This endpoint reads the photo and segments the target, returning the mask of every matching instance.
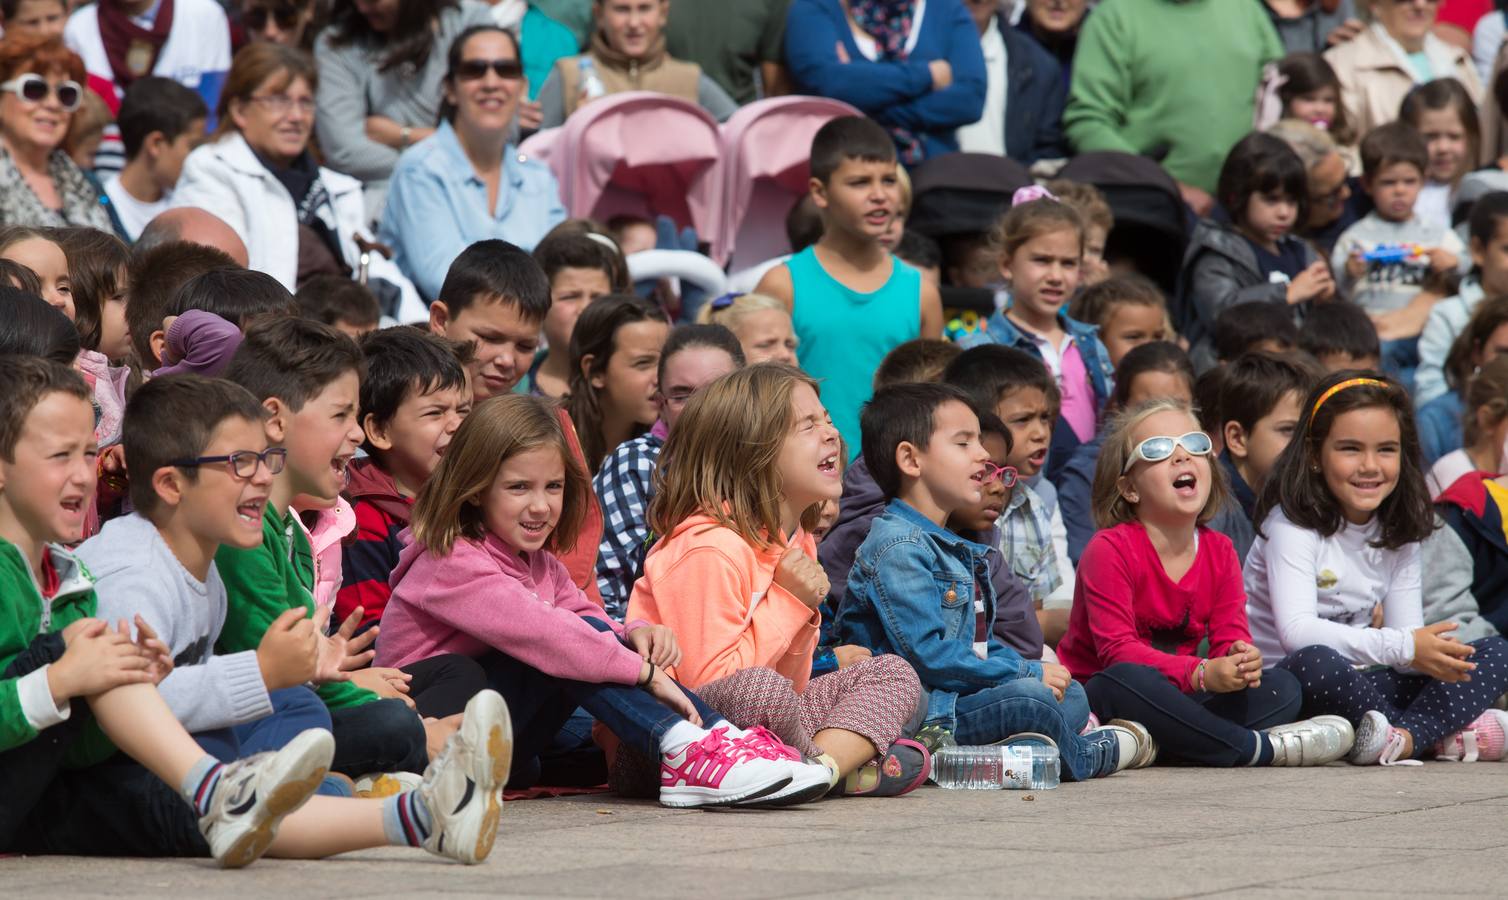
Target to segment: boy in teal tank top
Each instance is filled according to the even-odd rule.
[[[941,338],[943,320],[940,296],[935,286],[924,283],[918,271],[891,255],[878,241],[899,212],[899,188],[894,144],[881,126],[866,118],[844,117],[829,122],[814,136],[810,161],[810,194],[822,217],[824,230],[818,242],[765,274],[756,292],[780,298],[791,311],[793,326],[801,346],[801,368],[821,382],[823,402],[847,444],[850,459],[860,453],[859,410],[873,393],[872,378],[882,359],[898,345],[918,337]]]

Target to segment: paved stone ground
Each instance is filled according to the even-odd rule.
[[[413,852],[382,850],[321,862],[262,861],[244,872],[220,872],[205,860],[0,859],[0,896],[132,896],[176,899],[203,896],[412,898],[428,895],[649,898],[902,897],[1255,897],[1508,896],[1508,765],[1431,763],[1423,767],[1216,771],[1155,768],[1032,795],[1016,792],[953,792],[929,787],[901,800],[839,800],[786,811],[679,812],[602,795],[508,804],[495,853],[485,866],[465,869]]]

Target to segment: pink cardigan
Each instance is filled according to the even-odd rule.
[[[405,530],[401,536],[405,544],[390,580],[393,591],[383,614],[375,665],[396,667],[450,652],[478,658],[496,649],[550,676],[592,683],[635,684],[641,675],[642,659],[618,640],[626,627],[613,622],[574,585],[564,564],[547,551],[520,554],[489,533],[482,541],[462,538],[445,558],[432,555]],[[611,624],[612,632],[600,632],[582,617],[591,616]],[[636,622],[626,626],[630,629],[646,623]]]

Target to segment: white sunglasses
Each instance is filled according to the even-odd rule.
[[[77,82],[70,80],[59,81],[55,86],[49,83],[43,76],[33,73],[27,73],[0,84],[0,91],[14,93],[30,103],[39,103],[46,99],[49,93],[53,93],[64,111],[71,112],[78,108],[82,101],[82,88]]]
[[[1213,446],[1211,437],[1202,431],[1193,431],[1177,437],[1167,436],[1158,436],[1149,438],[1139,443],[1132,452],[1123,468],[1122,474],[1126,473],[1139,459],[1154,463],[1171,458],[1177,446],[1182,446],[1185,451],[1194,456],[1206,456],[1212,452]]]

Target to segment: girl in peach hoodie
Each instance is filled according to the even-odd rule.
[[[819,607],[829,591],[810,532],[822,503],[840,497],[843,452],[840,438],[818,396],[816,382],[793,367],[769,362],[729,374],[695,393],[662,450],[649,517],[653,532],[664,536],[648,556],[629,603],[627,618],[668,626],[677,636],[682,657],[672,668],[675,677],[743,727],[764,727],[828,767],[836,792],[886,797],[911,791],[925,779],[930,763],[925,749],[902,736],[919,706],[920,684],[911,667],[898,656],[867,657],[835,672],[809,679],[821,620]]]

